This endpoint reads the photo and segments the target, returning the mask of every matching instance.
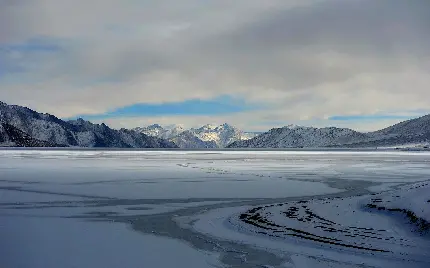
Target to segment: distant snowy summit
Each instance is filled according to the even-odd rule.
[[[428,148],[430,141],[430,114],[422,117],[405,121],[379,131],[364,133],[358,132],[351,129],[331,127],[322,128],[306,127],[291,125],[280,128],[276,128],[248,140],[232,142],[227,148],[310,148],[333,147],[356,148]]]
[[[95,124],[81,119],[66,121],[60,119],[50,114],[42,114],[25,107],[14,105],[10,105],[0,102],[0,146],[31,147],[99,147],[122,148],[178,148],[175,144],[171,142],[126,129],[116,130],[110,128],[104,124]]]
[[[226,123],[219,125],[207,124],[199,128],[186,129],[180,125],[176,125],[163,127],[158,124],[154,124],[146,127],[139,127],[134,129],[134,130],[145,134],[151,136],[166,139],[173,142],[181,148],[185,148],[189,149],[196,148],[224,148],[231,143],[242,140],[247,140],[254,137],[259,133],[245,132]]]
[[[199,128],[189,130],[193,133],[200,139],[204,141],[212,141],[216,143],[219,148],[223,148],[232,143],[232,142],[246,140],[254,137],[258,134],[256,133],[245,132],[241,130],[226,123],[218,126],[214,125],[205,125]]]
[[[133,129],[133,130],[138,132],[143,133],[149,136],[161,138],[165,139],[169,139],[176,136],[185,131],[185,129],[180,125],[174,125],[166,127],[162,127],[162,126],[158,124],[154,124],[146,127],[138,127]]]

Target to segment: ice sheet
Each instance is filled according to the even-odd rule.
[[[2,267],[25,268],[77,268],[93,268],[98,267],[109,268],[126,267],[130,268],[153,267],[167,268],[174,267],[207,268],[221,267],[216,255],[211,253],[198,251],[181,242],[175,240],[148,235],[140,234],[128,229],[126,225],[121,224],[85,222],[71,219],[45,218],[0,217],[1,226],[0,231],[0,246],[1,250],[0,261]]]
[[[28,267],[30,260],[34,267],[88,267],[118,267],[117,257],[122,260],[120,267],[191,267],[205,267],[222,264],[234,267],[362,267],[366,265],[377,267],[428,267],[430,247],[427,241],[407,228],[404,222],[385,214],[360,210],[359,205],[366,205],[366,197],[347,197],[397,189],[405,189],[413,183],[426,181],[430,176],[430,154],[423,152],[343,152],[205,151],[58,151],[8,150],[0,152],[0,240],[0,263],[13,263],[12,267]],[[390,249],[390,253],[384,252],[363,252],[357,248],[345,248],[339,245],[321,244],[288,236],[276,237],[257,232],[258,228],[245,225],[233,217],[250,209],[267,206],[261,213],[275,223],[313,231],[314,225],[305,225],[292,219],[280,218],[281,210],[300,200],[310,202],[307,206],[324,218],[329,218],[350,230],[353,225],[387,231],[377,236],[391,239],[389,243],[383,243],[374,237],[364,240],[349,237],[340,232],[332,236],[346,243],[360,243],[369,247]],[[406,208],[413,209],[426,198],[427,190],[418,190],[404,195],[404,200],[412,201]],[[324,198],[330,198],[330,204],[318,203]],[[326,234],[318,229],[320,237]],[[270,204],[283,204],[272,208]]]
[[[428,267],[430,263],[430,241],[410,231],[394,219],[378,213],[371,213],[362,209],[362,204],[372,197],[366,197],[292,202],[255,207],[243,207],[218,209],[190,217],[178,217],[177,221],[185,228],[191,228],[198,232],[218,238],[245,244],[271,251],[279,255],[294,254],[302,257],[297,257],[298,262],[297,266],[302,268],[304,263],[324,262],[337,264],[332,267],[367,265],[381,267]]]

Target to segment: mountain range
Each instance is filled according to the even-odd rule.
[[[181,148],[185,148],[189,149],[196,148],[223,148],[236,141],[248,140],[258,135],[258,133],[250,132],[244,132],[241,130],[226,123],[219,125],[214,125],[208,124],[198,128],[186,129],[179,125],[175,125],[167,127],[163,127],[158,124],[154,124],[146,127],[135,128],[134,130],[145,134],[151,136],[166,139],[176,144]]]
[[[65,121],[49,114],[42,114],[25,107],[14,105],[8,105],[0,101],[0,146],[7,146],[30,147],[90,147],[125,148],[178,148],[175,144],[166,140],[149,136],[135,131],[124,129],[116,130],[110,128],[104,124],[95,124],[81,119]]]
[[[157,124],[133,129],[113,129],[104,124],[94,124],[81,118],[74,120],[63,120],[49,114],[36,112],[28,108],[16,105],[8,105],[0,101],[0,146],[31,147],[95,147],[118,148],[184,148],[191,149],[204,148],[208,149],[219,148],[323,148],[331,147],[362,148],[414,146],[428,147],[430,143],[430,115],[423,116],[418,118],[405,121],[381,130],[367,133],[358,132],[351,129],[331,127],[320,128],[290,125],[280,128],[274,128],[264,133],[244,132],[226,123],[221,125],[205,125],[199,128],[186,129],[179,125],[164,127]]]
[[[332,127],[320,128],[296,126],[287,126],[280,128],[275,128],[271,130],[246,141],[236,141],[229,145],[228,148],[297,148],[304,147],[308,148],[329,147],[362,148],[389,147],[398,147],[402,146],[417,147],[428,147],[430,143],[430,115],[426,115],[415,119],[408,120],[378,131],[365,133],[358,132],[347,128],[338,128]]]

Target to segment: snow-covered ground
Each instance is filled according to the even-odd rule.
[[[421,142],[419,143],[408,143],[400,145],[394,146],[396,145],[390,146],[381,146],[377,148],[381,149],[417,149],[422,148],[422,149],[430,147],[430,143],[428,142]]]
[[[274,267],[430,267],[430,235],[421,227],[421,221],[411,219],[409,211],[418,219],[429,220],[430,192],[430,154],[425,152],[311,152],[177,151],[64,151],[0,150],[0,264],[8,267]]]
[[[402,214],[405,214],[409,220],[417,226],[422,232],[430,232],[430,181],[417,183],[400,187],[399,189],[378,195],[371,198],[366,207],[379,210]]]
[[[268,251],[280,256],[286,256],[286,262],[293,267],[307,267],[294,262],[294,255],[328,262],[338,263],[340,267],[365,265],[371,267],[430,267],[430,245],[428,237],[415,233],[408,227],[406,222],[396,222],[397,218],[377,212],[371,212],[363,208],[363,203],[368,200],[369,196],[346,198],[330,198],[295,201],[258,206],[216,209],[202,214],[189,217],[178,217],[177,221],[182,226],[213,237],[246,244]],[[311,267],[327,267],[324,262],[319,265],[315,264]]]

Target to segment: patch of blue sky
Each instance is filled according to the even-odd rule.
[[[122,117],[154,116],[190,115],[193,116],[203,115],[207,116],[214,115],[223,115],[262,109],[263,105],[252,103],[247,103],[245,100],[225,95],[209,100],[193,99],[180,102],[174,102],[157,104],[143,103],[136,104],[116,109],[103,114],[95,115],[83,115],[77,116],[88,120],[95,119],[115,118]]]
[[[52,40],[54,39],[48,38],[39,37],[37,38],[30,39],[25,42],[19,43],[9,43],[0,45],[0,51],[8,51],[10,52],[13,51],[26,53],[24,52],[55,52],[61,50],[61,46],[59,44],[57,40]]]
[[[413,118],[415,116],[407,115],[394,115],[374,114],[375,115],[369,114],[371,115],[338,115],[329,117],[328,119],[334,121],[349,121],[378,120],[384,120],[409,119]]]

